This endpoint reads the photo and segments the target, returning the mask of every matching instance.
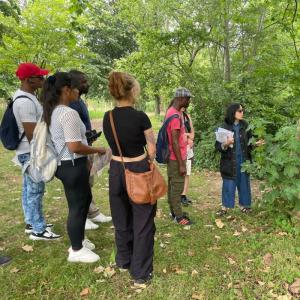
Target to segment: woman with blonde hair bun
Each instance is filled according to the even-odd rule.
[[[113,156],[110,164],[109,177],[109,196],[112,218],[115,228],[115,238],[117,250],[116,257],[116,263],[119,268],[129,270],[136,286],[149,283],[152,277],[153,265],[153,252],[155,228],[154,219],[156,211],[156,205],[144,204],[137,204],[131,201],[127,193],[125,180],[124,169],[122,164],[121,155],[118,150],[114,137],[109,117],[110,112],[106,112],[103,121],[103,128],[104,134],[112,151]],[[126,168],[134,172],[141,173],[149,171],[149,160],[151,161],[155,158],[156,150],[154,134],[151,123],[147,115],[143,112],[135,109],[134,105],[138,98],[140,93],[140,87],[138,82],[132,75],[122,72],[112,72],[109,76],[109,81],[108,85],[110,93],[116,101],[116,106],[112,111],[112,115],[114,120],[116,131]],[[144,150],[147,144],[147,152]]]

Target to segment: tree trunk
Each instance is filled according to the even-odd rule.
[[[155,94],[155,113],[156,115],[160,115],[160,110],[161,98],[159,94]]]
[[[224,78],[225,82],[230,82],[231,80],[231,76],[230,57],[230,51],[229,47],[230,47],[229,37],[229,33],[230,29],[229,28],[229,5],[226,0],[225,2],[225,6],[224,23]]]

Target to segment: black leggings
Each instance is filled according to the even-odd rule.
[[[71,160],[61,162],[61,166],[58,166],[55,176],[61,180],[64,186],[65,194],[68,202],[69,212],[67,222],[67,229],[73,250],[80,250],[82,247],[82,242],[84,238],[85,224],[89,207],[92,197],[91,189],[89,183],[89,171],[86,157],[82,157],[74,160],[74,167]]]

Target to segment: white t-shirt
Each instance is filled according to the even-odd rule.
[[[51,123],[49,128],[51,136],[52,141],[58,154],[61,152],[67,142],[72,142],[81,141],[83,144],[88,145],[87,140],[85,135],[86,131],[86,127],[80,118],[78,112],[67,106],[63,105],[58,105],[54,110],[51,117]],[[73,154],[66,146],[61,155],[61,160],[71,160],[73,156],[74,159],[85,156],[85,155],[76,154],[76,153]]]
[[[24,131],[24,127],[23,127],[22,123],[27,122],[34,123],[38,122],[42,114],[43,110],[41,105],[37,99],[36,96],[30,93],[22,91],[23,90],[18,89],[13,96],[13,100],[19,96],[25,96],[31,99],[25,98],[19,98],[14,102],[13,107],[13,112],[15,116],[19,131],[19,137],[20,139]],[[30,153],[30,145],[26,136],[25,135],[16,150],[16,154],[18,155],[26,153]]]

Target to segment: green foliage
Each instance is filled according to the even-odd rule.
[[[245,166],[246,169],[255,176],[264,181],[264,200],[275,210],[279,210],[288,213],[293,209],[299,210],[300,192],[300,142],[296,138],[296,125],[283,126],[275,135],[267,134],[265,129],[262,123],[260,123],[261,127],[256,127],[254,132],[264,138],[266,143],[265,145],[257,148],[254,152],[254,162]]]
[[[205,169],[218,170],[219,160],[220,162],[220,157],[219,153],[215,150],[215,136],[214,129],[211,128],[211,131],[204,132],[202,136],[201,134],[201,138],[197,145],[195,146],[194,151],[195,154],[194,159],[194,163],[197,169]]]
[[[6,16],[0,12],[0,23],[10,29],[3,33],[2,40],[3,44],[0,47],[0,66],[1,70],[0,93],[6,96],[13,88],[10,84],[16,85],[16,80],[14,76],[15,71],[19,63],[28,61],[36,63],[44,67],[48,68],[53,72],[57,70],[63,70],[83,66],[89,53],[85,45],[85,40],[81,33],[75,31],[72,26],[69,9],[70,5],[68,1],[58,0],[40,0],[30,2],[22,12],[22,14],[18,20],[10,16]]]

